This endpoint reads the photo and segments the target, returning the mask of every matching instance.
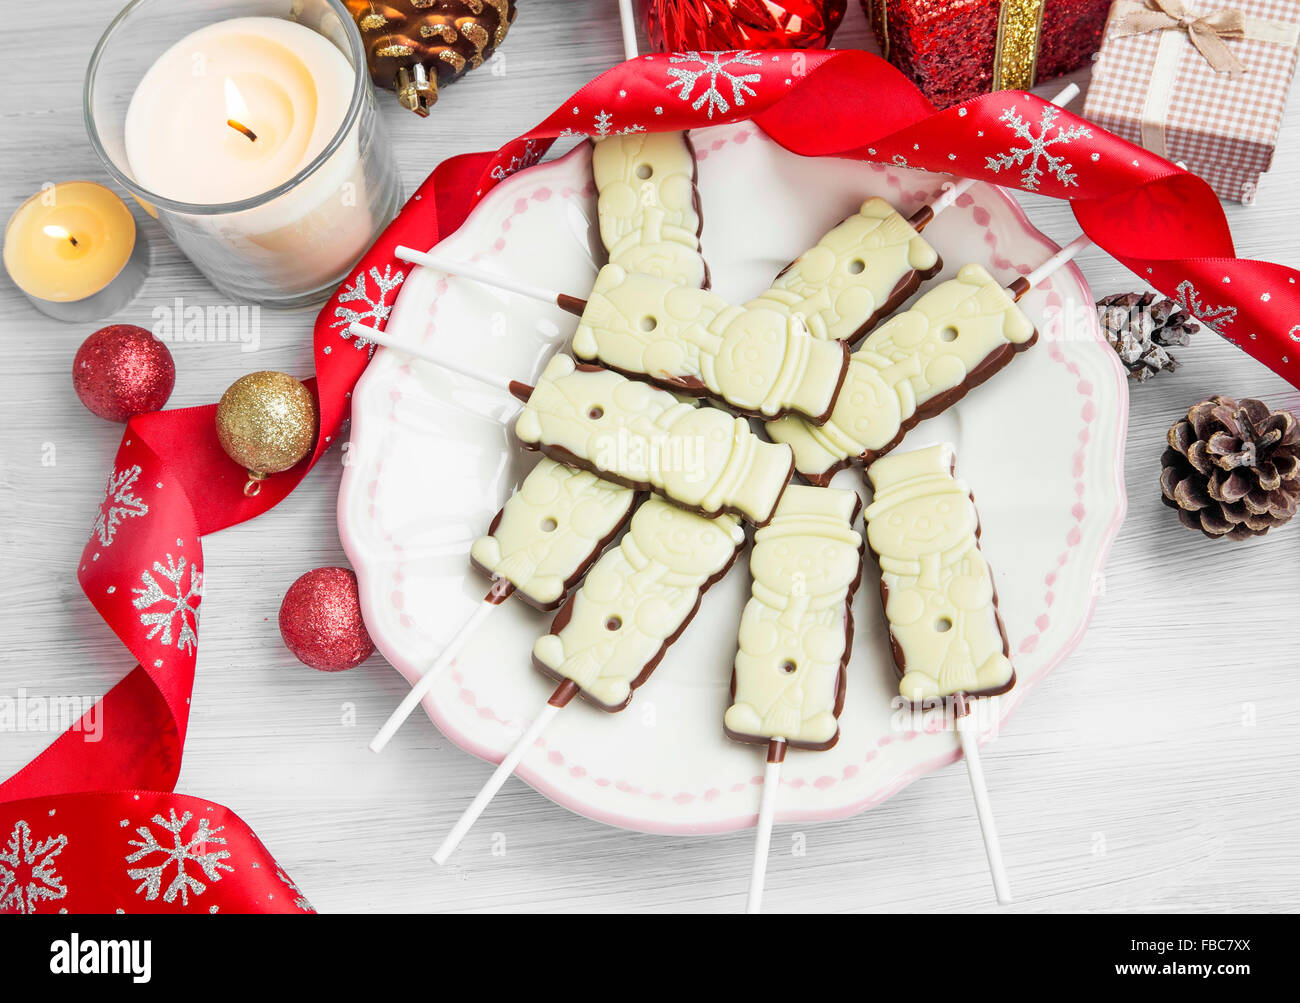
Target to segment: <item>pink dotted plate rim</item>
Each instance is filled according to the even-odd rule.
[[[629,814],[573,794],[547,777],[547,769],[569,770],[562,753],[551,749],[535,769],[525,758],[514,774],[556,804],[599,823],[652,834],[693,835],[724,833],[752,827],[757,820],[757,797],[751,811],[708,822],[677,823],[655,816]],[[1115,444],[1109,487],[1113,492],[1113,509],[1097,543],[1089,579],[1100,575],[1126,514],[1127,502],[1122,468],[1129,408],[1127,379],[1114,352],[1105,352],[1116,387]],[[864,797],[823,809],[792,807],[777,809],[777,824],[830,821],[854,816],[884,801],[920,777],[957,761],[961,753],[954,747],[895,774]],[[360,471],[349,465],[344,471],[338,497],[338,518],[341,540],[360,581],[363,613],[368,624],[382,622],[371,610],[383,598],[373,584],[366,548],[349,530],[346,500]],[[1092,592],[1069,638],[1031,675],[1022,676],[1014,690],[1001,699],[997,726],[1007,721],[1033,687],[1072,653],[1084,636],[1095,611],[1096,597]],[[1039,347],[1079,379],[1075,389],[1086,400],[1080,415],[1085,425],[1074,461],[1076,492],[1082,497],[1082,456],[1095,413],[1093,388],[1055,340]],[[431,693],[423,702],[424,710],[442,734],[467,753],[494,764],[505,754],[459,730]],[[717,798],[722,791],[649,793],[627,782],[591,775],[578,766],[595,790],[614,790],[659,802]],[[1051,254],[1060,247],[1032,226],[1018,202],[1002,189],[982,185],[984,194],[1000,200],[1026,235]],[[409,683],[418,679],[422,669],[402,655],[381,630],[372,632],[380,651]],[[907,192],[897,172],[888,165],[870,164],[872,170],[888,173],[887,183],[915,201],[929,200],[936,194],[943,177],[924,175],[934,183],[921,191]],[[457,685],[459,697],[505,728],[511,723],[482,705],[454,662],[448,674]],[[1014,646],[1021,653],[1033,652],[1046,626],[1046,611],[1053,602],[1055,571],[1047,575],[1044,612],[1035,619],[1036,632]],[[494,194],[504,197],[507,186],[514,187],[581,152],[578,148],[559,159],[527,168],[505,180]],[[1067,535],[1065,550],[1058,557],[1056,568],[1062,568],[1081,541],[1082,504],[1075,504],[1075,525]],[[833,786],[857,772],[851,763],[842,777],[782,778],[782,786]],[[700,161],[729,141],[745,142],[755,132],[742,130],[696,151]],[[862,759],[869,762],[885,744],[915,739],[920,732],[904,732],[899,737],[885,736]],[[1080,270],[1072,263],[1065,270],[1091,301],[1090,289]],[[762,785],[760,773],[732,786],[732,792]],[[533,198],[518,198],[508,220],[525,211]],[[1002,260],[996,264],[1027,273],[1031,266]],[[1093,340],[1106,347],[1095,318],[1092,325]],[[476,261],[501,248],[500,237],[490,250],[473,254]],[[971,208],[972,200],[968,194],[958,201],[957,209]],[[373,364],[361,380],[365,381],[384,367]],[[992,234],[986,228],[986,240],[993,245]],[[360,385],[353,399],[363,398]],[[537,744],[546,749],[545,735]],[[553,192],[542,189],[548,199]]]

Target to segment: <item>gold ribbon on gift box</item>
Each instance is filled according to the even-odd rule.
[[[999,14],[998,32],[995,47],[992,90],[1029,89],[1035,82],[1045,0],[1003,0]]]
[[[1141,113],[1141,142],[1145,148],[1160,156],[1167,156],[1167,123],[1175,92],[1179,63],[1188,46],[1194,47],[1215,71],[1239,78],[1247,69],[1226,44],[1229,39],[1270,43],[1295,48],[1300,41],[1300,25],[1251,17],[1235,9],[1196,11],[1180,0],[1118,0],[1112,10],[1109,37],[1125,37],[1157,31],[1161,33],[1150,81]]]
[[[1000,9],[994,59],[992,90],[1015,89],[1027,89],[1033,85],[1036,73],[1043,12],[1046,0],[1002,0]],[[874,20],[878,27],[883,58],[889,59],[890,44],[888,5],[892,0],[873,0]]]

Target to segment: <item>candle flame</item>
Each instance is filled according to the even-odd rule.
[[[248,108],[242,97],[241,93],[232,79],[227,77],[224,82],[227,114],[230,119],[242,120],[248,117]]]
[[[68,240],[75,247],[78,243],[74,236],[65,228],[61,226],[52,224],[43,226],[44,234],[54,239],[61,240]]]
[[[248,118],[249,110],[238,88],[232,79],[227,77],[224,82],[227,116],[227,125],[244,135],[251,141],[256,141],[257,135],[243,123]]]

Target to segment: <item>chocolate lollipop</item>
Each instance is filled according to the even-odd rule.
[[[803,319],[813,337],[842,341],[852,345],[911,296],[923,280],[931,278],[943,268],[939,255],[918,233],[918,228],[899,214],[885,199],[874,197],[863,202],[858,212],[829,231],[820,241],[785,268],[768,290],[745,306],[780,310]]]
[[[757,524],[766,523],[790,478],[794,466],[789,447],[760,440],[744,420],[715,408],[684,402],[670,393],[595,366],[578,366],[569,356],[557,355],[548,363],[515,422],[515,435],[522,445],[624,485],[661,494],[681,506],[711,518],[731,512]]]
[[[632,378],[645,379],[677,393],[716,398],[738,413],[771,419],[794,411],[814,424],[825,420],[830,414],[848,366],[848,349],[843,344],[813,337],[801,318],[780,309],[735,306],[712,292],[680,287],[669,280],[635,273],[613,264],[601,268],[573,339],[573,351],[578,358],[596,362]]]
[[[654,276],[687,288],[708,288],[709,271],[699,249],[702,224],[694,152],[686,132],[662,132],[603,137],[594,141],[591,166],[598,193],[597,213],[601,237],[611,262],[631,272]]]
[[[849,372],[834,410],[820,427],[792,415],[767,424],[768,436],[793,447],[798,471],[813,483],[826,484],[832,475],[853,460],[868,462],[893,448],[910,428],[921,420],[942,412],[1009,363],[1016,353],[1029,348],[1038,338],[1033,324],[1015,304],[1018,295],[1003,288],[980,265],[968,264],[953,278],[928,291],[909,311],[896,315],[873,332],[852,356]]]
[[[537,609],[554,610],[628,520],[637,498],[635,491],[543,458],[492,520],[487,534],[475,540],[470,551],[470,564],[493,579],[485,599],[455,633],[370,742],[371,750],[380,752],[491,611],[514,595]]]
[[[790,447],[765,441],[752,432],[744,419],[672,394],[598,366],[579,364],[564,354],[553,356],[534,387],[516,380],[508,380],[389,338],[384,332],[371,330],[367,336],[376,342],[497,389],[523,402],[515,424],[516,437],[525,448],[536,450],[566,466],[630,488],[652,491],[684,509],[711,519],[729,512],[759,526],[767,521],[794,473]]]
[[[502,390],[523,401],[515,426],[516,438],[527,448],[537,450],[568,466],[590,471],[614,483],[641,490],[651,490],[685,509],[710,518],[730,512],[760,526],[767,521],[794,471],[789,447],[760,440],[743,419],[712,407],[702,406],[596,366],[577,365],[568,355],[553,356],[534,387],[512,380],[505,380],[389,339],[383,332],[372,332],[375,341]]]
[[[724,732],[734,740],[768,746],[747,911],[760,911],[780,770],[787,748],[827,750],[838,741],[838,720],[845,696],[845,672],[851,653],[853,630],[851,603],[861,578],[864,544],[853,525],[862,507],[856,492],[791,484],[783,496],[769,525],[757,531],[750,558],[751,596],[742,615],[732,677],[732,703],[724,717]]]
[[[637,492],[543,457],[493,519],[486,534],[474,541],[470,551],[471,564],[494,580],[503,579],[513,585],[518,598],[543,612],[556,609],[626,522],[636,501]]]
[[[900,676],[899,693],[910,702],[953,699],[958,737],[965,756],[998,902],[1011,901],[997,834],[982,775],[977,737],[969,732],[969,699],[1007,692],[1016,682],[1007,637],[998,612],[996,590],[990,569],[979,547],[980,524],[970,487],[954,476],[955,452],[947,443],[879,459],[867,471],[876,495],[865,512],[868,544],[881,569],[880,593],[889,627],[891,649]]]
[[[606,711],[619,712],[630,703],[633,690],[644,683],[697,612],[703,593],[726,574],[746,539],[738,519],[725,515],[710,520],[653,497],[638,508],[619,546],[605,553],[589,573],[583,585],[557,614],[550,633],[538,639],[533,650],[534,665],[548,676],[562,680],[537,717],[510,750],[434,854],[434,861],[444,864],[522,758],[562,708],[578,695]]]

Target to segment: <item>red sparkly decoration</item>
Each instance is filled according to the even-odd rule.
[[[99,417],[114,422],[124,423],[137,414],[160,410],[167,402],[174,386],[175,366],[170,351],[147,330],[133,325],[113,325],[96,331],[83,342],[75,355],[72,375],[76,393],[86,408]]]
[[[324,567],[307,572],[295,581],[286,592],[279,614],[279,627],[285,645],[301,662],[317,670],[331,672],[353,668],[366,660],[376,649],[361,617],[357,578],[351,570],[338,567]]]
[[[656,51],[698,51],[781,48],[825,48],[844,15],[848,0],[648,0],[645,4],[645,24],[651,47]]]
[[[943,108],[994,89],[994,69],[999,41],[999,24],[1004,20],[1013,45],[1023,34],[1025,20],[1036,22],[1041,1],[1041,15],[1033,80],[1023,82],[1025,87],[1071,72],[1087,64],[1098,48],[1112,0],[966,0],[958,5],[945,0],[859,0],[885,57],[907,75],[937,107]],[[1011,82],[1002,87],[1020,87],[1022,82]]]

